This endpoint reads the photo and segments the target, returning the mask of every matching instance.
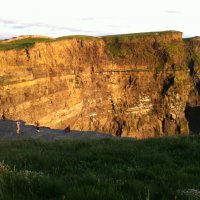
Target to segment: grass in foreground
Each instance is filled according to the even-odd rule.
[[[155,139],[151,139],[138,141],[111,139],[80,141],[75,140],[61,141],[40,141],[34,140],[20,141],[0,141],[0,199],[74,199],[88,199],[100,199],[104,200],[108,199],[161,200],[170,200],[177,199],[186,200],[199,199],[193,195],[198,195],[200,188],[200,168],[199,164],[200,158],[200,137],[194,137],[165,138]]]

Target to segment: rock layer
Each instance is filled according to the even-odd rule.
[[[0,111],[5,111],[8,118],[13,120],[20,119],[32,124],[38,119],[42,125],[54,128],[63,128],[70,125],[72,129],[98,131],[110,134],[141,138],[148,137],[186,133],[198,131],[197,124],[193,125],[195,119],[200,116],[199,108],[200,104],[199,97],[200,91],[199,72],[200,56],[200,41],[196,38],[184,41],[181,32],[168,32],[139,35],[112,36],[93,39],[81,39],[77,38],[51,42],[37,43],[32,47],[18,50],[0,51]]]

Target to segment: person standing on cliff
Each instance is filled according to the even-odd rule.
[[[40,125],[39,121],[36,121],[35,123],[37,132],[40,132]]]
[[[70,126],[67,126],[64,130],[65,133],[67,133],[71,131]]]
[[[16,124],[16,134],[18,135],[20,132],[20,121],[17,121]]]
[[[2,118],[4,121],[6,120],[5,111],[3,111]]]

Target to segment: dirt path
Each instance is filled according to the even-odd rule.
[[[71,131],[65,134],[63,130],[53,129],[51,129],[47,127],[42,127],[41,126],[39,134],[36,130],[36,127],[32,125],[26,125],[22,120],[21,122],[20,129],[20,133],[18,136],[16,133],[16,122],[14,121],[8,120],[2,121],[4,120],[0,120],[0,139],[31,139],[29,138],[36,139],[51,139],[56,140],[65,139],[69,139],[94,138],[108,138],[113,137],[113,136],[92,131]]]

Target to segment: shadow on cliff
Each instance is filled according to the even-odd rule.
[[[200,106],[193,107],[187,106],[185,111],[185,115],[188,122],[190,132],[193,133],[200,133]]]
[[[0,138],[3,139],[13,139],[20,138],[27,139],[32,138],[51,139],[73,139],[78,138],[76,139],[87,138],[103,138],[114,137],[111,135],[105,134],[92,131],[78,131],[74,130],[68,131],[66,134],[65,130],[56,129],[52,129],[48,127],[41,126],[40,128],[40,132],[37,132],[36,126],[27,124],[22,120],[17,120],[20,121],[20,133],[16,135],[17,126],[16,121],[10,120],[0,120]]]

